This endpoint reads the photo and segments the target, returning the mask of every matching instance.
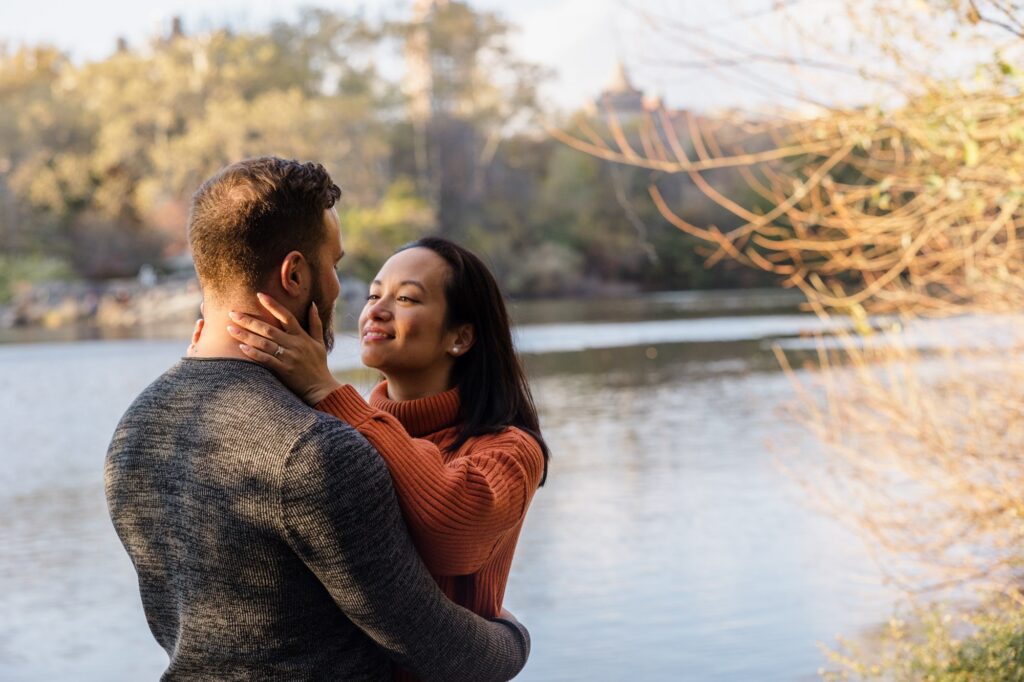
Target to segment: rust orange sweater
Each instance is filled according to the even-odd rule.
[[[482,616],[491,618],[500,612],[513,554],[530,501],[542,478],[544,458],[536,440],[517,428],[473,438],[452,454],[444,448],[455,441],[459,400],[457,388],[419,400],[397,401],[388,400],[386,381],[374,388],[369,405],[350,384],[337,389],[316,407],[351,424],[379,451],[389,468],[409,531],[426,565],[448,598]]]

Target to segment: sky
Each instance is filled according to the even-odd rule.
[[[704,111],[726,108],[802,108],[808,100],[854,105],[880,97],[870,86],[834,71],[804,72],[793,78],[781,67],[746,63],[747,55],[755,53],[823,59],[823,51],[838,48],[830,57],[842,65],[847,56],[840,53],[854,32],[839,0],[468,0],[475,8],[497,12],[518,28],[511,45],[522,59],[546,65],[556,76],[541,92],[552,109],[575,111],[599,94],[610,80],[617,61],[627,64],[634,84],[650,95],[661,96],[668,106]],[[347,10],[363,9],[370,16],[410,16],[413,0],[97,0],[0,0],[0,42],[12,44],[48,42],[68,51],[76,60],[101,59],[110,54],[119,35],[135,46],[167,31],[172,16],[182,16],[186,32],[200,32],[229,24],[239,30],[259,29],[273,19],[294,17],[300,7],[309,5]],[[709,46],[720,56],[739,57],[740,67],[708,68],[704,64]],[[794,33],[793,21],[799,22],[822,42],[815,46]],[[951,49],[941,58],[960,62],[960,53]],[[786,16],[768,10],[785,7]]]

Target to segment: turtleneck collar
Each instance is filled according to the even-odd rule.
[[[413,400],[397,401],[388,398],[387,383],[385,379],[372,390],[369,402],[372,407],[389,413],[396,417],[413,437],[422,437],[456,424],[460,404],[458,387],[427,397]]]

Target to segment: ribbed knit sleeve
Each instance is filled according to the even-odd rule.
[[[491,556],[496,544],[519,524],[540,481],[543,469],[543,456],[536,441],[524,432],[514,428],[476,439],[468,453],[447,462],[438,446],[428,440],[413,438],[393,415],[369,406],[352,386],[345,385],[332,393],[316,407],[349,423],[374,446],[388,465],[403,512],[418,550],[430,570],[437,575],[463,575],[477,572]]]

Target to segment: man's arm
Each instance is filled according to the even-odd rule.
[[[484,444],[477,444],[466,455],[448,461],[437,444],[425,439],[413,438],[395,416],[369,406],[352,385],[344,384],[315,406],[351,425],[369,441],[388,466],[408,528],[423,561],[434,575],[458,576],[477,572],[489,561],[498,541],[521,521],[543,475],[544,457],[536,440],[517,429],[507,429],[503,434],[491,434]]]
[[[424,680],[509,680],[525,666],[529,651],[529,637],[524,627],[510,620],[488,621],[452,603],[443,595],[419,558],[404,526],[388,470],[376,452],[362,436],[338,420],[322,420],[295,443],[282,468],[280,517],[289,545],[316,575],[345,614],[396,661]]]

